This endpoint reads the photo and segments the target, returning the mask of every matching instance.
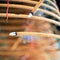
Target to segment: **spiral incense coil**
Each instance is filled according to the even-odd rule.
[[[53,0],[39,0],[41,1],[35,0],[9,0],[9,4],[8,6],[7,0],[0,0],[0,45],[1,43],[0,50],[0,56],[1,56],[6,60],[8,59],[9,60],[9,58],[12,58],[12,60],[25,60],[23,59],[28,60],[49,60],[53,59],[55,60],[56,58],[56,54],[58,47],[56,47],[57,43],[56,39],[54,38],[59,38],[60,40],[60,35],[56,34],[58,35],[54,34],[54,32],[58,33],[58,31],[56,31],[56,28],[55,30],[51,28],[55,28],[56,27],[54,26],[59,26],[60,28],[60,15],[57,5],[54,3],[57,1]],[[36,5],[38,6],[38,8],[36,7],[37,8],[35,12],[33,12],[33,14],[30,18],[28,17],[30,12],[32,12],[33,8],[34,10]],[[8,35],[12,32],[14,32],[15,35],[13,36]],[[40,1],[42,3],[40,4],[38,5],[40,6],[37,5]],[[6,12],[8,8],[8,12],[6,14]],[[17,34],[17,35],[15,34],[16,32]],[[7,18],[7,22],[6,20]],[[6,15],[7,14],[9,15]]]

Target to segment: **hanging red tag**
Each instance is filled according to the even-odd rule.
[[[9,4],[9,0],[7,0],[7,4],[6,15],[6,22],[8,22],[8,16]]]

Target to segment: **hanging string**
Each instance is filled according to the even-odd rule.
[[[30,39],[30,49],[33,53],[34,49],[34,45],[33,36],[31,36]],[[27,27],[29,32],[32,32],[32,26],[31,26],[29,21],[27,21],[28,26]]]
[[[7,4],[6,15],[6,21],[8,24],[8,16],[9,4],[9,0],[7,0]]]
[[[33,36],[28,37],[27,35],[28,39],[29,41],[30,39],[30,47],[33,52],[34,49],[34,45],[33,40]],[[32,26],[30,24],[29,18],[26,23],[27,25],[27,31],[32,32]],[[26,14],[28,14],[28,11],[26,9]]]

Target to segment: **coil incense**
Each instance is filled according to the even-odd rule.
[[[55,21],[51,19],[48,19],[44,17],[45,18],[41,17],[33,16],[30,18],[29,19],[42,20],[52,23],[56,25],[60,26],[60,22]],[[20,14],[21,15],[12,14],[8,14],[8,17],[13,18],[28,18],[28,15]],[[7,17],[5,15],[7,14],[2,13],[1,12],[0,17]]]
[[[13,36],[25,36],[23,35],[32,36],[39,36],[46,37],[50,37],[59,38],[60,40],[60,35],[52,34],[47,33],[43,33],[31,32],[12,32],[8,35]]]
[[[23,59],[28,60],[50,60],[48,59],[53,60],[53,59],[55,60],[56,56],[57,49],[56,46],[57,42],[56,42],[55,38],[59,38],[60,40],[60,35],[57,34],[57,35],[53,33],[51,23],[57,26],[60,26],[60,14],[57,7],[54,3],[54,0],[53,1],[51,0],[52,1],[48,0],[40,0],[40,2],[36,1],[26,0],[10,0],[9,3],[9,9],[8,18],[9,22],[7,24],[5,21],[6,15],[6,11],[5,11],[7,7],[6,1],[4,0],[2,3],[0,0],[0,10],[1,8],[0,15],[1,18],[0,23],[1,30],[0,37],[1,37],[0,40],[3,40],[1,41],[0,42],[1,43],[7,43],[7,45],[1,46],[0,49],[0,56],[7,57],[8,55],[10,59],[10,55],[11,56],[16,59],[13,60],[25,60]],[[33,16],[30,17],[32,18],[28,18],[29,15],[28,14],[33,11]],[[37,7],[36,8],[38,9],[35,9],[35,6],[39,6]],[[41,2],[41,4],[37,4],[39,3]],[[28,24],[26,23],[29,22]],[[8,57],[7,59],[9,60]]]

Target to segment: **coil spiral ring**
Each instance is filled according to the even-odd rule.
[[[0,0],[0,43],[4,43],[2,44],[7,43],[9,44],[7,44],[8,46],[4,48],[5,47],[0,47],[0,50],[2,50],[6,49],[8,51],[4,52],[0,52],[0,55],[3,56],[12,56],[10,55],[15,56],[20,56],[25,54],[27,52],[23,53],[25,52],[20,52],[20,53],[19,55],[19,51],[15,52],[10,51],[10,46],[16,42],[17,39],[18,41],[18,38],[20,43],[21,41],[20,40],[18,37],[18,36],[13,37],[8,35],[10,34],[8,33],[13,32],[21,32],[21,31],[23,32],[19,34],[20,36],[20,34],[23,35],[25,34],[23,34],[24,32],[26,33],[28,32],[25,32],[26,30],[26,28],[27,24],[28,26],[27,21],[32,21],[32,22],[36,21],[40,22],[38,21],[43,21],[41,22],[46,21],[48,23],[49,27],[48,27],[49,29],[52,25],[54,28],[53,24],[57,26],[60,26],[60,14],[57,6],[54,2],[56,1],[54,0],[50,1],[52,0],[45,0],[37,10],[35,14],[34,12],[34,15],[30,18],[28,18],[28,15],[34,7],[38,2],[38,1],[24,0],[10,0],[9,3],[8,19],[8,24],[6,21],[6,12],[7,4],[7,0]],[[52,37],[60,38],[60,35],[56,35],[54,34],[51,36],[51,35],[48,34],[50,33],[44,35],[46,36],[50,35],[49,36]],[[22,48],[23,49],[28,47],[24,46],[26,47],[20,46],[19,47],[17,50],[19,50],[19,48]],[[40,33],[37,33],[34,31],[37,35]],[[43,32],[42,37],[44,34]],[[56,41],[52,42],[55,43],[55,42]],[[42,23],[41,25],[43,25]],[[33,24],[32,25],[33,27]],[[43,28],[42,29],[43,31]],[[29,36],[29,33],[28,34]],[[34,33],[33,34],[34,36]]]

